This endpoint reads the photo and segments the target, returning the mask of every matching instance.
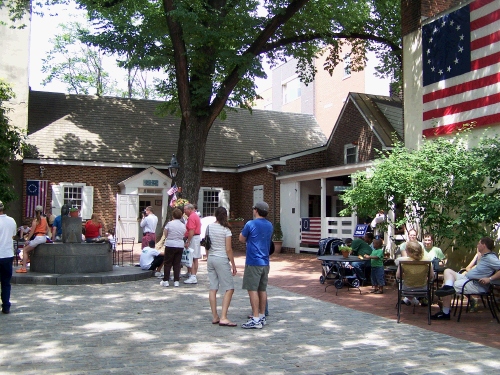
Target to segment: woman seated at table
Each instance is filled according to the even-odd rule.
[[[396,272],[396,279],[400,280],[400,274],[399,261],[419,261],[423,260],[424,256],[424,251],[420,243],[416,241],[409,241],[406,246],[406,250],[407,256],[405,257],[401,257],[395,260],[395,263],[398,268]],[[407,305],[418,304],[419,302],[415,297],[410,301],[406,296],[402,301]],[[431,278],[433,277],[434,271],[431,263]],[[429,301],[420,301],[424,305]]]
[[[406,257],[408,256],[406,248],[409,242],[412,241],[417,241],[417,230],[412,228],[408,232],[408,237],[407,241],[403,243],[399,246],[400,252],[401,257]]]
[[[102,226],[100,222],[96,213],[92,213],[91,220],[88,220],[85,224],[85,241],[88,243],[96,242],[94,241],[102,236]]]

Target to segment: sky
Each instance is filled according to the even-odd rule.
[[[42,61],[46,56],[48,52],[52,49],[52,45],[49,40],[61,32],[57,25],[79,20],[85,23],[84,11],[78,9],[75,3],[72,2],[68,5],[59,5],[51,7],[53,13],[57,12],[57,16],[51,16],[47,14],[42,17],[33,13],[32,15],[30,53],[30,63],[29,80],[31,89],[37,91],[63,92],[67,92],[65,84],[55,80],[45,86],[41,84],[48,74],[42,73]],[[105,68],[117,82],[120,88],[126,89],[125,75],[124,70],[120,71],[116,66],[114,58],[108,57],[105,63]],[[270,87],[270,79],[267,80],[257,79],[257,83],[260,91]],[[270,69],[267,69],[269,79],[270,77]]]

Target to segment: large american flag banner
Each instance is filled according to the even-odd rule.
[[[477,0],[422,27],[423,99],[423,135],[428,136],[451,134],[460,129],[464,124],[474,122],[477,127],[500,123],[500,0]]]
[[[321,238],[321,217],[310,217],[308,218],[301,218],[301,243],[318,245],[319,241]]]
[[[35,207],[40,204],[45,210],[46,204],[48,185],[48,180],[27,180],[26,187],[26,193],[25,216],[28,217],[35,217]]]

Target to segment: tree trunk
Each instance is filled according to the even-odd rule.
[[[175,180],[177,186],[182,188],[181,197],[187,199],[192,203],[196,203],[198,199],[198,194],[200,186],[205,156],[206,145],[209,129],[211,125],[206,117],[197,118],[193,116],[187,118],[183,117],[181,121],[178,148],[176,156],[180,167],[177,177]]]

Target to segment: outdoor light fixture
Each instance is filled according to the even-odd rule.
[[[173,154],[170,164],[168,167],[168,168],[171,178],[175,178],[177,175],[179,168],[180,170],[180,165],[179,165],[177,160],[175,154]]]

